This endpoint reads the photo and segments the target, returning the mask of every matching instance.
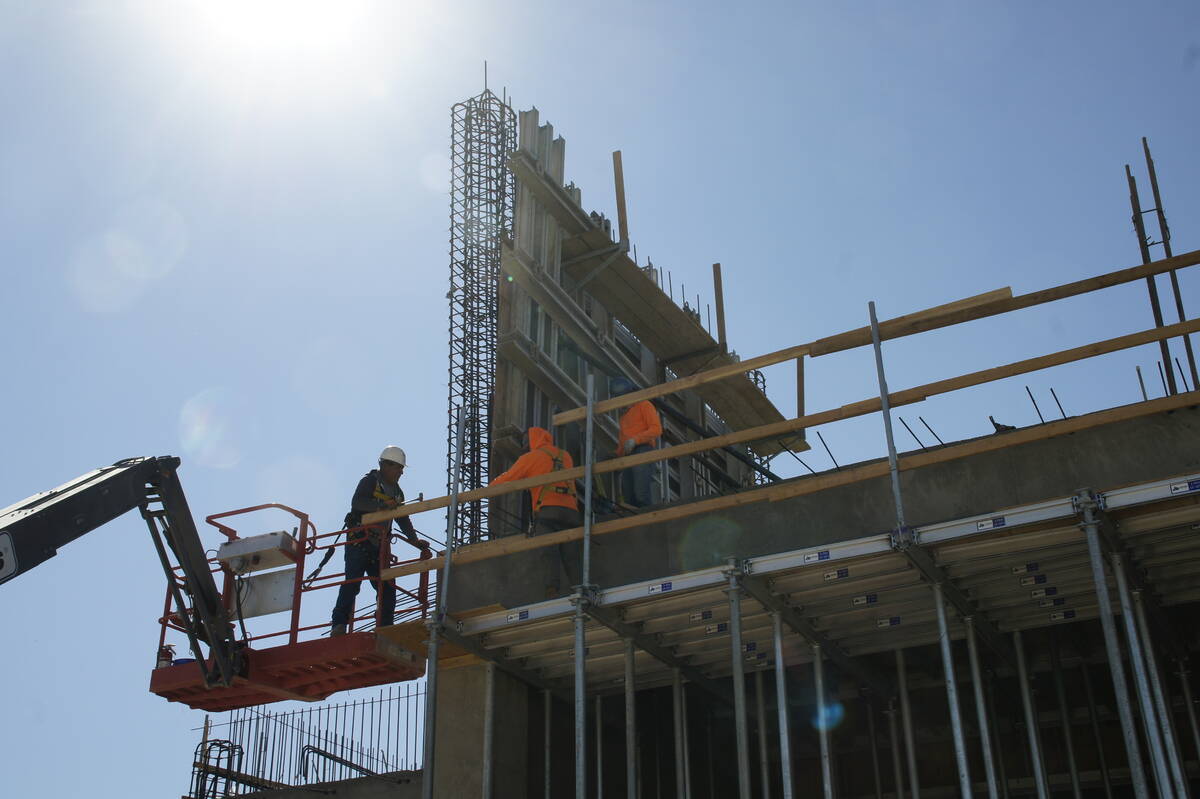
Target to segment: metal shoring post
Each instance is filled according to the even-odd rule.
[[[1136,614],[1136,622],[1140,632],[1142,646],[1146,659],[1146,667],[1153,699],[1158,714],[1167,762],[1174,784],[1175,792],[1180,799],[1185,799],[1189,795],[1187,781],[1181,766],[1181,751],[1177,743],[1168,704],[1161,683],[1157,661],[1154,652],[1154,646],[1146,619],[1141,591],[1133,591],[1132,596]]]
[[[976,639],[974,630],[973,617],[968,617],[964,620],[972,683],[977,715],[978,725],[989,799],[998,799],[998,790],[993,755],[989,721]]]
[[[777,611],[771,613],[775,654],[775,675],[780,754],[783,792],[783,799],[793,799],[792,770],[792,757],[790,741],[785,666],[783,652],[783,635],[781,614]]]
[[[1074,799],[1081,799],[1081,793],[1078,768],[1075,756],[1070,720],[1071,715],[1066,698],[1066,694],[1061,665],[1061,658],[1058,638],[1055,633],[1052,641],[1051,650],[1052,670],[1058,702],[1059,711],[1067,757],[1069,771]]]
[[[1183,658],[1178,658],[1177,663],[1179,670],[1176,674],[1180,678],[1184,700],[1194,741],[1197,757],[1200,757],[1200,727],[1193,702],[1189,679],[1190,673]]]
[[[919,799],[920,791],[912,724],[907,687],[904,655],[902,649],[896,649],[896,655],[898,690],[901,702],[902,726],[905,742],[905,746],[910,783],[910,790],[912,799]]]
[[[1126,687],[1126,678],[1116,626],[1113,614],[1099,537],[1099,525],[1096,517],[1097,503],[1089,491],[1081,491],[1076,496],[1076,503],[1082,511],[1084,528],[1087,541],[1093,580],[1096,591],[1107,657],[1128,758],[1131,779],[1137,799],[1148,799],[1146,780],[1134,721]]]
[[[904,799],[903,772],[900,751],[900,743],[897,729],[896,716],[897,712],[894,699],[889,701],[889,706],[885,713],[888,717],[890,744],[894,777],[894,789],[895,799]]]
[[[457,413],[456,453],[451,495],[447,519],[446,548],[442,573],[437,582],[435,611],[428,623],[430,638],[427,651],[426,697],[422,794],[422,799],[432,799],[434,780],[438,670],[438,654],[441,630],[444,625],[456,525],[461,474],[465,412],[461,406]]]
[[[552,694],[550,689],[543,689],[543,733],[544,737],[543,746],[544,778],[544,799],[551,799],[551,740]]]
[[[596,795],[597,799],[602,799],[603,795],[603,752],[602,737],[603,733],[602,716],[602,697],[598,695],[595,698],[595,737],[596,759]]]
[[[873,704],[868,700],[864,700],[867,714],[874,780],[876,799],[883,799],[880,768],[878,753],[878,744],[875,721],[875,716]]]
[[[737,757],[739,792],[740,799],[751,799],[748,744],[748,733],[746,721],[746,700],[745,691],[740,598],[740,571],[735,560],[730,560],[730,568],[727,572],[730,609],[730,631]]]
[[[1019,630],[1013,632],[1016,659],[1018,668],[1018,678],[1029,741],[1029,748],[1037,792],[1039,799],[1047,799],[1048,795],[1038,735],[1038,717],[1032,702],[1021,634]]]
[[[879,329],[874,302],[870,301],[869,307],[870,324],[877,371],[882,413],[888,450],[889,468],[898,529],[897,534],[901,536],[905,535],[905,520],[898,473],[898,462],[891,421],[889,397],[883,363]]]
[[[994,742],[994,746],[992,752],[995,762],[1001,799],[1009,799],[1009,787],[1005,763],[1003,746],[998,721],[999,717],[995,707],[995,691],[990,681],[985,689],[990,727],[990,733]],[[995,680],[995,672],[989,670],[989,680]]]
[[[682,730],[683,726],[682,691],[681,674],[679,668],[673,668],[672,673],[672,698],[675,763],[676,789],[676,795],[678,799],[684,799],[686,794],[685,787],[686,778],[684,772],[683,739]]]
[[[1160,796],[1164,799],[1170,799],[1174,792],[1159,729],[1157,716],[1153,704],[1145,667],[1145,656],[1142,650],[1136,624],[1136,617],[1123,567],[1123,557],[1118,553],[1114,552],[1109,555],[1117,586],[1119,599],[1122,610],[1122,620],[1125,630],[1144,729]]]
[[[960,711],[950,636],[941,585],[933,586],[939,633],[939,641],[944,671],[946,689],[950,711],[951,723],[960,788],[964,799],[971,799],[972,789]]]
[[[767,743],[766,715],[764,705],[762,671],[758,668],[755,672],[755,684],[757,719],[757,726],[760,772],[761,792],[764,799],[769,799],[770,795],[769,776],[769,761]]]
[[[817,724],[819,739],[823,797],[827,799],[833,799],[832,766],[826,722],[826,712],[824,690],[823,655],[820,645],[812,645],[817,715]]]
[[[485,667],[485,693],[483,749],[482,755],[483,759],[482,792],[483,799],[491,799],[492,793],[494,749],[495,688],[495,663],[488,662]]]
[[[589,371],[586,381],[587,401],[585,434],[584,513],[584,531],[582,549],[582,579],[574,598],[575,609],[574,630],[575,793],[577,799],[587,799],[586,732],[586,676],[585,605],[590,599],[590,553],[592,510],[591,501],[594,457],[593,446],[594,400],[594,375]]]
[[[625,702],[625,741],[627,798],[634,799],[638,796],[637,785],[636,717],[635,684],[635,656],[634,643],[630,640],[626,640],[624,661],[625,673],[624,698]]]
[[[1089,665],[1085,660],[1081,665],[1084,681],[1086,697],[1088,704],[1090,725],[1092,729],[1102,782],[1105,792],[1106,799],[1112,799],[1112,791],[1111,782],[1103,746],[1103,742],[1099,727]]]
[[[687,691],[687,683],[681,685],[682,714],[683,734],[682,733],[683,747],[684,777],[685,799],[691,799],[692,795],[690,757],[689,732]]]

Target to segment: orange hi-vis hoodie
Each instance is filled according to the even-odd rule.
[[[620,418],[620,439],[617,450],[617,455],[627,455],[631,453],[624,451],[625,442],[631,439],[635,441],[635,446],[648,445],[653,445],[662,434],[662,427],[659,415],[652,402],[648,400],[643,400],[631,406]]]
[[[530,446],[530,451],[522,455],[509,470],[491,481],[493,485],[546,474],[558,470],[573,468],[573,461],[569,453],[554,446],[551,435],[544,428],[530,427],[528,431]],[[534,514],[544,506],[562,506],[573,510],[578,509],[574,480],[530,488]]]

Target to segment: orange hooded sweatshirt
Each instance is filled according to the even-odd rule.
[[[642,400],[629,408],[620,418],[620,439],[617,450],[617,455],[627,455],[631,453],[623,451],[625,442],[631,439],[635,441],[635,446],[648,445],[653,445],[663,432],[658,412],[650,400]]]
[[[573,468],[573,461],[569,453],[554,446],[551,435],[543,428],[530,427],[528,431],[530,451],[519,458],[510,469],[490,482],[494,485],[545,474],[563,469]],[[534,514],[544,506],[552,505],[578,509],[574,481],[569,481],[530,488]]]

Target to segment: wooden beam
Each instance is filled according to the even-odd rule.
[[[718,341],[722,354],[728,351],[726,332],[721,265],[720,263],[713,263],[714,299],[716,307],[718,335]]]
[[[1200,403],[1200,391],[1193,391],[1021,429],[932,450],[923,451],[900,458],[898,469],[908,470],[956,460],[1018,445],[1043,440],[1113,423],[1169,411]],[[767,501],[780,501],[888,475],[889,467],[887,461],[878,461],[853,468],[816,475],[745,492],[703,500],[594,524],[590,533],[596,536]],[[455,552],[454,559],[457,564],[476,562],[506,555],[549,547],[582,539],[582,527],[532,537],[510,536],[467,546]],[[382,580],[440,569],[444,563],[443,556],[382,570]]]
[[[881,339],[893,339],[1059,300],[1138,280],[1200,263],[1200,249],[1170,258],[1093,277],[1011,298],[945,312],[935,316],[912,315],[881,323],[880,328]],[[871,344],[870,328],[865,327],[813,342],[810,346],[813,357]]]
[[[1072,362],[1200,330],[1200,319],[1152,329],[902,390],[889,394],[889,402],[892,407],[918,402],[931,396]],[[860,416],[881,410],[879,398],[870,398],[837,408],[665,448],[598,462],[593,466],[594,474],[603,474],[647,463],[662,461],[763,438],[780,436],[810,427]],[[534,487],[583,478],[583,466],[462,493],[459,501],[471,502]],[[449,497],[442,497],[408,504],[399,508],[364,515],[363,524],[370,524],[448,506]]]
[[[624,178],[623,174],[622,155],[620,150],[612,152],[614,177],[617,207],[618,226],[620,241],[623,245],[629,242]]]

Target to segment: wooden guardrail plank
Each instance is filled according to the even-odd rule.
[[[909,470],[1081,431],[1103,425],[1168,411],[1200,403],[1200,391],[1192,391],[1017,430],[901,457],[897,468]],[[731,495],[722,496],[594,524],[590,532],[596,536],[761,502],[785,500],[887,475],[889,468],[885,460],[849,469],[827,473]],[[464,564],[581,540],[584,528],[579,527],[533,537],[510,536],[467,546],[454,553],[455,564]],[[440,569],[444,564],[444,556],[382,570],[382,579],[388,579]]]
[[[1072,362],[1200,330],[1200,318],[1114,338],[890,393],[889,402],[892,407],[914,403],[935,395]],[[686,456],[722,447],[794,432],[800,429],[856,417],[879,411],[881,404],[879,398],[870,398],[829,410],[638,454],[597,462],[593,468],[594,474],[604,474],[639,465]],[[461,493],[460,502],[469,502],[554,483],[583,478],[583,466]],[[449,496],[404,505],[400,508],[363,515],[363,524],[370,524],[449,506]]]

